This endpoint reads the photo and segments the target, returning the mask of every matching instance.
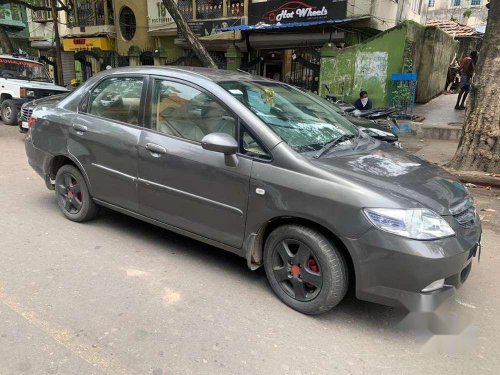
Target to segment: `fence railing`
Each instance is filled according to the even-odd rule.
[[[186,20],[202,20],[238,17],[242,17],[245,16],[245,5],[248,3],[244,0],[178,0],[178,6],[181,13],[182,13]]]

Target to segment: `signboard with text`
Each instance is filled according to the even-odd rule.
[[[271,0],[266,2],[252,3],[249,10],[249,24],[253,25],[260,23],[271,24],[315,21],[341,19],[346,18],[347,10],[347,0],[293,0],[289,1]]]
[[[149,31],[153,31],[157,30],[168,29],[176,30],[177,27],[172,17],[165,7],[161,0],[147,0],[148,18],[148,27]],[[174,1],[177,3],[177,0]]]
[[[220,33],[219,29],[222,29],[231,26],[238,26],[242,24],[242,18],[223,18],[225,19],[205,20],[195,20],[187,21],[190,27],[194,34],[200,37],[206,37]],[[179,31],[178,36],[182,37]]]

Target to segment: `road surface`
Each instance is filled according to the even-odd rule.
[[[499,225],[500,199],[494,192],[479,193],[476,197],[479,207],[497,210],[480,212],[485,219],[484,246],[480,265],[475,261],[470,279],[447,305],[443,324],[451,324],[453,333],[430,337],[421,332],[404,329],[400,324],[407,312],[357,300],[351,295],[330,313],[315,317],[301,315],[282,304],[271,292],[262,269],[251,273],[244,259],[114,212],[104,211],[97,220],[84,224],[71,223],[60,213],[54,200],[54,193],[46,189],[42,180],[27,164],[22,136],[15,127],[0,126],[0,374],[355,374],[500,374],[500,240]]]

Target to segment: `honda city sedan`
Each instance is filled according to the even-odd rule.
[[[251,270],[263,266],[272,289],[283,302],[302,313],[317,314],[329,311],[343,299],[350,287],[359,299],[390,305],[402,305],[411,310],[428,309],[450,296],[468,277],[474,257],[480,248],[481,225],[470,195],[464,186],[440,168],[363,133],[321,99],[282,83],[238,72],[197,68],[151,67],[123,68],[101,72],[59,102],[43,102],[35,107],[28,121],[29,129],[25,144],[29,163],[55,193],[56,200],[63,214],[72,221],[81,222],[92,219],[103,206],[237,254],[245,259]]]

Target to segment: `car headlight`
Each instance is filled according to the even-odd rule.
[[[20,88],[20,97],[34,97],[35,95],[35,91],[30,89],[24,88]]]
[[[370,222],[376,227],[381,230],[408,238],[420,240],[430,240],[453,236],[455,232],[443,218],[431,210],[427,209],[403,209],[381,208],[365,208],[364,211]]]

